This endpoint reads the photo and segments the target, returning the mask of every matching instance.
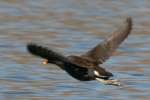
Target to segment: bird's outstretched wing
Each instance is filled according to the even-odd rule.
[[[132,19],[131,17],[127,17],[125,21],[122,26],[121,26],[115,31],[114,31],[110,37],[102,42],[102,43],[99,44],[95,47],[86,53],[80,56],[90,58],[97,61],[100,65],[101,64],[105,61],[111,56],[113,52],[119,45],[120,44],[124,41],[122,40],[125,40],[130,33],[132,29]]]

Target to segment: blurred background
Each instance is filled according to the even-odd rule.
[[[149,100],[150,98],[150,27],[150,0],[0,0],[0,100]],[[42,59],[33,56],[28,53],[26,49],[26,44],[29,42],[33,42],[52,47],[65,55],[76,54],[80,54],[90,49],[107,37],[125,20],[126,16],[132,16],[134,26],[131,34],[117,51],[115,55],[104,64],[102,66],[113,73],[124,85],[123,87],[119,87],[104,85],[96,81],[81,82],[74,79],[54,65],[42,65]]]

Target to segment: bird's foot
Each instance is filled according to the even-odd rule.
[[[120,86],[121,84],[119,80],[113,79],[108,79],[107,81],[106,79],[106,84],[111,85]]]
[[[97,78],[95,79],[107,85],[108,85],[121,86],[121,84],[119,80],[113,79],[109,79],[107,80],[103,79]]]

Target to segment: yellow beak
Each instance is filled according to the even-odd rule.
[[[41,63],[45,65],[48,64],[48,60],[46,59]]]

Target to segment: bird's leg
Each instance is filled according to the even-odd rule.
[[[99,82],[103,83],[107,85],[111,85],[120,86],[121,85],[119,81],[115,79],[109,79],[105,80],[107,79],[96,78],[96,80],[101,81]]]

